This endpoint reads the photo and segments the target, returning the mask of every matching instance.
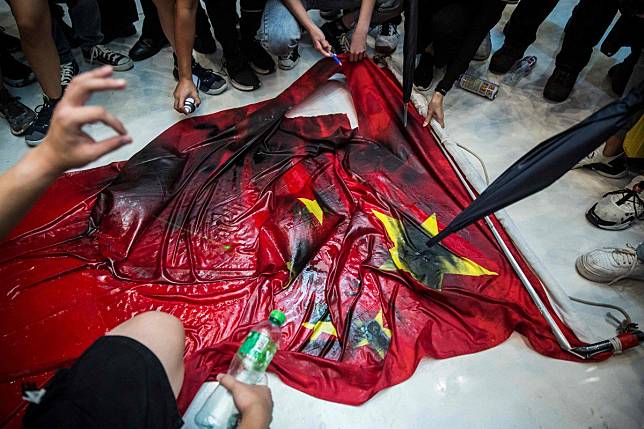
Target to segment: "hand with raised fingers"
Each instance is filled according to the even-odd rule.
[[[102,106],[84,106],[94,92],[120,90],[125,88],[127,82],[123,79],[112,79],[112,67],[106,66],[78,75],[72,80],[54,111],[48,133],[43,142],[34,151],[43,156],[54,172],[61,173],[69,169],[81,167],[116,149],[132,141],[122,123]],[[83,126],[100,122],[115,131],[116,135],[101,141],[96,141],[83,130]]]
[[[226,374],[220,374],[217,378],[221,385],[225,387],[232,394],[235,404],[241,415],[240,423],[237,429],[267,429],[272,419],[273,402],[270,390],[267,386],[261,385],[249,385],[238,381],[230,375]]]

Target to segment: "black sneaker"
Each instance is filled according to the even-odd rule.
[[[273,58],[261,45],[258,41],[254,40],[251,43],[243,48],[244,53],[250,60],[250,65],[257,74],[263,75],[267,75],[275,72],[276,68]]]
[[[568,98],[576,82],[578,76],[578,72],[574,72],[560,67],[556,67],[548,80],[544,88],[543,95],[547,100],[554,102],[562,102]]]
[[[70,62],[61,64],[60,67],[60,78],[61,86],[64,91],[70,83],[73,78],[80,73],[79,67],[78,63],[74,60]]]
[[[284,56],[278,56],[278,65],[280,69],[285,70],[291,70],[296,66],[299,61],[300,57],[298,46],[296,46],[288,55]]]
[[[11,35],[6,32],[5,28],[0,26],[0,46],[3,46],[7,51],[11,53],[21,51],[21,44],[20,39]]]
[[[3,79],[6,84],[13,87],[23,87],[32,83],[36,80],[35,74],[32,72],[31,68],[15,59],[12,55],[5,51],[0,53],[0,68],[2,72]]]
[[[432,80],[433,82],[434,63],[433,56],[428,53],[423,53],[416,68],[414,72],[414,85],[417,90],[423,92],[427,91],[431,88]]]
[[[96,45],[88,49],[82,48],[84,58],[89,64],[110,65],[114,71],[125,71],[131,69],[134,65],[132,60],[126,55],[114,51],[103,45]]]
[[[496,74],[503,74],[507,73],[518,60],[522,59],[526,49],[508,44],[505,44],[492,55],[489,66],[489,71]]]
[[[199,91],[203,92],[210,95],[216,95],[224,92],[227,88],[227,84],[226,79],[212,70],[203,67],[192,58],[192,74],[197,77]],[[176,63],[176,57],[173,72],[174,79],[178,81],[179,75]]]
[[[349,40],[346,32],[338,21],[334,21],[332,22],[328,22],[322,25],[320,29],[324,34],[327,41],[332,47],[335,53],[339,54],[348,52],[349,48]]]
[[[206,36],[196,36],[194,41],[193,48],[197,52],[205,55],[210,54],[214,54],[217,49],[216,43],[213,37],[209,34]]]
[[[59,100],[50,100],[47,96],[43,96],[43,104],[38,106],[35,110],[36,116],[33,122],[26,131],[25,136],[26,144],[31,147],[34,147],[41,143],[47,134],[50,124],[53,112]]]
[[[12,134],[17,136],[23,134],[35,120],[36,114],[29,108],[19,101],[19,97],[12,96],[5,88],[0,88],[0,117],[4,118],[8,121],[10,128]]]
[[[237,89],[243,91],[252,91],[257,89],[261,86],[261,82],[246,60],[241,56],[236,56],[238,57],[228,58],[224,57],[222,61],[225,70],[231,81],[231,84]]]

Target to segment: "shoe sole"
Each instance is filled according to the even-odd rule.
[[[421,93],[426,93],[430,91],[432,87],[430,82],[430,84],[429,86],[425,88],[414,85],[413,84],[413,88],[417,91]]]
[[[251,92],[260,88],[261,86],[261,81],[260,83],[257,87],[244,85],[237,82],[231,78],[230,77],[230,81],[232,85],[232,86],[238,90],[245,92]]]
[[[25,140],[25,143],[30,147],[35,147],[42,143],[44,139],[44,136],[43,139],[37,141],[33,141]]]
[[[21,88],[29,85],[35,82],[37,78],[33,75],[28,78],[18,79],[11,79],[3,76],[3,80],[6,85],[16,88]]]
[[[585,264],[582,262],[583,257],[579,257],[575,262],[575,267],[578,273],[583,277],[588,280],[598,283],[608,283],[614,279],[611,278],[607,278],[600,276],[586,268]]]
[[[272,70],[263,69],[258,67],[251,62],[250,61],[250,65],[253,70],[258,74],[263,75],[269,75],[275,72],[275,71],[274,67]]]
[[[615,179],[619,179],[624,178],[628,176],[628,172],[626,170],[617,174],[613,174],[606,172],[594,167],[587,167],[590,169],[595,172],[599,175],[608,178]]]
[[[278,63],[278,67],[282,70],[289,71],[287,70],[291,70],[297,66],[299,62],[299,57],[298,60],[295,61],[292,66],[288,67]]]
[[[633,223],[637,221],[637,219],[633,219],[627,222],[619,224],[617,223],[611,225],[609,224],[605,224],[605,222],[595,214],[595,208],[598,204],[596,202],[585,214],[586,219],[593,225],[600,229],[612,231],[619,231],[627,229],[631,227]]]
[[[199,90],[204,93],[210,95],[217,95],[222,93],[228,89],[228,83],[226,82],[220,87],[215,89],[211,88],[208,90],[203,90],[200,86]]]
[[[20,136],[24,134],[34,121],[35,120],[35,116],[30,123],[25,126],[25,128],[21,130],[15,130],[10,127],[9,128],[12,135],[16,136]],[[1,112],[0,113],[0,118],[7,119],[5,115]]]

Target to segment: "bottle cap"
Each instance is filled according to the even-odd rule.
[[[281,326],[285,323],[286,317],[285,315],[282,311],[278,310],[274,310],[269,314],[269,319],[279,326]]]

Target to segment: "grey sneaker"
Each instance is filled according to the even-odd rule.
[[[36,118],[26,131],[25,136],[25,141],[28,146],[34,147],[41,143],[47,134],[48,130],[54,110],[59,100],[50,100],[47,96],[43,96],[43,104],[39,106],[35,110],[36,114]]]
[[[483,40],[479,46],[473,58],[474,61],[485,61],[490,57],[492,48],[491,37],[490,33],[488,32]]]
[[[375,52],[385,55],[390,55],[396,51],[399,41],[400,37],[398,31],[397,26],[391,23],[383,23],[381,27],[375,42]]]
[[[11,133],[16,136],[24,134],[25,132],[34,121],[36,116],[35,112],[19,101],[19,97],[13,97],[5,87],[0,90],[0,117],[5,118],[9,124]]]
[[[133,61],[126,55],[114,51],[103,45],[96,45],[89,49],[82,49],[84,58],[89,64],[108,65],[112,66],[114,71],[125,71],[131,69],[134,65]]]
[[[283,56],[278,57],[278,67],[283,70],[290,70],[294,68],[298,64],[300,57],[299,50],[297,46],[296,46],[289,55]]]
[[[579,274],[591,281],[595,282],[612,284],[620,280],[629,278],[639,280],[644,280],[644,262],[638,258],[635,249],[630,247],[624,248],[605,247],[593,250],[578,257],[576,261],[576,268]]]

